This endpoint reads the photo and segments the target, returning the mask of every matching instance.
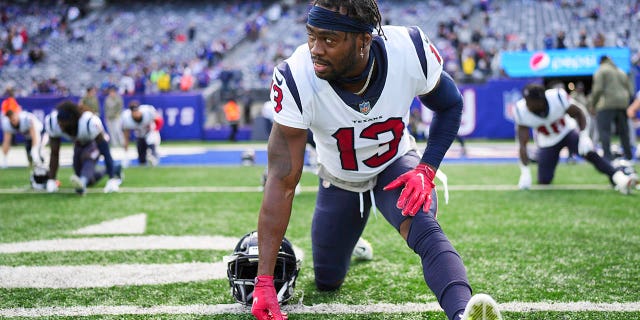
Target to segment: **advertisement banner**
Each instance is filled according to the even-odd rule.
[[[516,78],[521,77],[587,76],[590,76],[594,74],[599,64],[600,57],[607,54],[619,68],[628,73],[630,70],[630,50],[627,48],[579,48],[577,49],[569,49],[538,51],[506,52],[501,52],[501,61],[502,67],[508,76]]]
[[[142,104],[149,104],[154,106],[162,116],[164,120],[164,125],[161,130],[161,136],[163,140],[198,140],[203,139],[204,109],[204,100],[200,94],[172,94],[168,95],[143,95],[123,96],[125,109],[131,100],[137,100]],[[65,100],[70,100],[77,103],[80,97],[33,96],[16,98],[18,102],[24,110],[31,112],[35,115],[42,121],[46,115],[52,111],[57,104]],[[102,106],[105,97],[100,97],[99,100]],[[106,123],[103,112],[100,118]],[[22,141],[22,137],[19,134],[18,141]]]

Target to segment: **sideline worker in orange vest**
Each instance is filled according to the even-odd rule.
[[[238,131],[238,127],[240,118],[240,109],[234,98],[232,98],[225,104],[223,108],[226,118],[229,123],[231,127],[231,133],[229,137],[229,141],[236,141],[236,135]]]

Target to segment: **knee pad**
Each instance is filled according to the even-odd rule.
[[[335,291],[339,289],[343,283],[346,275],[346,270],[338,266],[332,265],[320,265],[314,264],[315,283],[318,290],[321,291]]]

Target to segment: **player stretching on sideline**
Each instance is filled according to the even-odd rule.
[[[552,182],[559,159],[561,148],[568,147],[571,153],[579,154],[592,164],[599,171],[609,177],[611,182],[620,193],[628,194],[637,182],[637,177],[633,175],[626,175],[624,171],[615,169],[610,163],[599,156],[594,150],[593,143],[589,136],[585,115],[578,106],[571,101],[564,89],[558,88],[546,90],[543,86],[536,84],[528,84],[523,91],[523,98],[516,103],[515,114],[515,120],[517,127],[521,173],[518,185],[522,189],[527,189],[531,187],[532,180],[530,170],[528,166],[529,161],[526,146],[530,137],[530,128],[536,130],[537,135],[535,140],[538,146],[538,184],[548,184]],[[578,133],[568,120],[569,116],[575,119],[578,124],[580,132]]]
[[[51,149],[49,177],[46,186],[47,192],[55,192],[59,189],[55,180],[59,166],[59,154],[62,137],[72,141],[74,145],[73,158],[73,167],[74,173],[71,177],[71,183],[78,194],[82,195],[86,192],[86,188],[97,183],[106,173],[110,178],[103,189],[105,193],[117,192],[121,183],[120,167],[114,165],[101,121],[96,115],[87,108],[81,107],[70,101],[64,101],[57,105],[56,109],[46,116],[44,125],[49,136]],[[106,172],[95,170],[100,154],[104,157]]]
[[[124,147],[125,155],[123,159],[123,166],[128,167],[129,161],[127,156],[127,152],[132,129],[135,133],[138,156],[138,164],[144,165],[149,161],[152,166],[158,165],[159,159],[157,150],[161,141],[160,133],[159,132],[163,124],[162,118],[152,105],[145,104],[141,105],[136,99],[129,103],[129,109],[122,112],[122,127],[124,131]]]
[[[374,205],[420,258],[425,282],[435,294],[448,319],[501,320],[500,312],[492,298],[482,294],[471,296],[472,292],[462,260],[436,221],[437,197],[433,179],[460,126],[462,106],[462,97],[452,78],[443,71],[442,59],[426,35],[418,27],[380,26],[381,18],[376,0],[316,0],[310,10],[306,27],[308,43],[297,48],[290,57],[274,69],[271,96],[275,122],[268,142],[268,172],[258,224],[259,263],[253,296],[252,312],[258,320],[287,318],[280,310],[273,282],[275,260],[289,221],[295,189],[302,172],[308,128],[313,132],[318,156],[320,181],[311,231],[315,281],[318,291],[334,291],[340,288],[348,271],[353,250],[366,225],[370,209]],[[435,113],[428,145],[422,158],[407,128],[411,102],[416,95]]]
[[[29,166],[36,167],[42,165],[44,161],[41,155],[41,136],[43,125],[41,121],[33,114],[27,111],[15,110],[7,110],[4,116],[0,118],[3,132],[2,149],[2,155],[0,163],[0,167],[5,168],[8,166],[8,155],[14,134],[20,134],[24,136],[25,144]]]

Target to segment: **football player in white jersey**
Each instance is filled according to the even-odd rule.
[[[289,221],[295,189],[302,172],[308,128],[313,132],[318,156],[320,181],[312,225],[312,243],[315,281],[318,291],[332,291],[340,289],[348,271],[353,250],[366,225],[371,207],[376,207],[422,261],[421,266],[426,284],[435,294],[448,319],[502,319],[496,304],[488,295],[471,296],[472,292],[462,260],[436,221],[437,201],[433,179],[442,160],[459,129],[462,109],[462,97],[453,80],[443,71],[442,58],[425,34],[418,27],[380,26],[381,18],[376,0],[316,0],[311,7],[306,26],[308,43],[297,48],[293,54],[274,69],[271,90],[271,102],[274,109],[274,123],[268,143],[268,174],[258,221],[259,263],[254,285],[252,313],[259,320],[288,318],[280,310],[274,286],[274,272],[275,260]],[[410,105],[415,96],[435,112],[428,145],[422,156],[407,128]]]
[[[138,100],[133,100],[128,104],[129,109],[124,111],[121,116],[122,122],[122,126],[124,133],[124,143],[125,157],[123,160],[123,166],[128,167],[128,158],[126,155],[132,130],[136,137],[136,143],[138,155],[138,164],[145,165],[148,159],[152,166],[157,165],[159,161],[158,150],[161,141],[160,130],[163,124],[163,120],[161,116],[153,106],[148,104],[140,104]]]
[[[587,128],[587,119],[581,108],[572,101],[564,89],[557,88],[547,90],[540,84],[528,84],[523,91],[523,98],[516,103],[515,114],[515,121],[517,125],[517,137],[519,144],[519,153],[521,173],[518,185],[522,189],[527,189],[531,187],[532,182],[526,145],[530,138],[530,129],[535,130],[536,135],[538,171],[538,184],[548,184],[552,182],[559,159],[560,150],[567,146],[571,153],[578,154],[594,165],[597,170],[609,177],[610,181],[621,193],[628,194],[638,181],[636,176],[627,174],[622,170],[618,170],[596,153],[588,132]],[[576,131],[575,123],[577,123],[580,132]],[[576,121],[570,121],[570,117]]]
[[[71,177],[71,182],[77,193],[82,195],[86,192],[86,188],[97,183],[104,175],[108,175],[109,179],[103,189],[105,193],[117,192],[122,181],[120,166],[114,165],[106,135],[100,118],[87,108],[81,107],[70,101],[62,101],[50,114],[45,117],[45,128],[50,140],[51,153],[49,167],[49,179],[46,186],[47,192],[55,192],[59,189],[55,181],[59,165],[59,154],[62,137],[72,141],[74,146],[73,155],[73,167],[74,173]],[[106,171],[95,169],[101,154],[104,159]]]
[[[41,136],[43,129],[43,124],[35,115],[28,111],[12,110],[7,110],[5,114],[0,119],[3,132],[2,149],[2,157],[0,165],[3,169],[8,166],[8,155],[10,148],[12,139],[16,134],[20,134],[24,136],[28,161],[30,167],[34,167],[42,165],[44,161],[41,155]]]

